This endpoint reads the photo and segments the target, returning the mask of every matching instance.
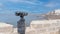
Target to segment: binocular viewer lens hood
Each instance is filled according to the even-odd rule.
[[[27,16],[29,14],[25,12],[16,12],[15,15],[18,16]]]

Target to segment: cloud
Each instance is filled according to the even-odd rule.
[[[26,0],[7,0],[5,1],[16,3],[25,3],[32,4],[36,4],[36,3]]]
[[[4,6],[4,4],[2,3],[0,3],[0,10],[3,10]]]
[[[44,6],[49,7],[55,7],[57,5],[53,3],[49,3]]]
[[[18,3],[25,3],[35,5],[41,4],[44,3],[38,0],[6,0],[7,2]]]
[[[49,2],[43,6],[53,8],[59,6],[60,5],[59,2],[57,2],[51,1],[53,2]]]
[[[32,4],[36,4],[36,3],[28,1],[23,1],[26,3]]]
[[[18,2],[22,0],[7,0],[5,1],[14,2]]]
[[[0,7],[3,7],[3,3],[0,3]]]

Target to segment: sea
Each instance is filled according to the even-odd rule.
[[[20,19],[20,17],[15,15],[16,14],[0,14],[0,22],[2,22],[14,25],[14,27],[17,27],[17,21],[21,20]],[[30,26],[31,21],[36,20],[41,20],[45,18],[39,15],[40,16],[33,15],[29,15],[31,16],[26,16],[24,17],[25,19],[26,26]]]

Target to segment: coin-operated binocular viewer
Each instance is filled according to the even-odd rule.
[[[25,21],[24,16],[27,16],[28,14],[29,13],[21,12],[16,12],[16,14],[15,12],[16,16],[20,16],[22,18],[17,22],[18,34],[25,34]]]

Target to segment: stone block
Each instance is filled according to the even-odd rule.
[[[36,21],[32,21],[30,25],[30,28],[28,29],[32,29],[28,32],[26,33],[30,34],[60,34],[59,31],[60,33],[59,29],[60,31],[60,20],[34,20]]]
[[[4,23],[0,23],[0,33],[10,33],[11,34],[12,33],[14,29],[13,30],[13,25],[8,24]]]

